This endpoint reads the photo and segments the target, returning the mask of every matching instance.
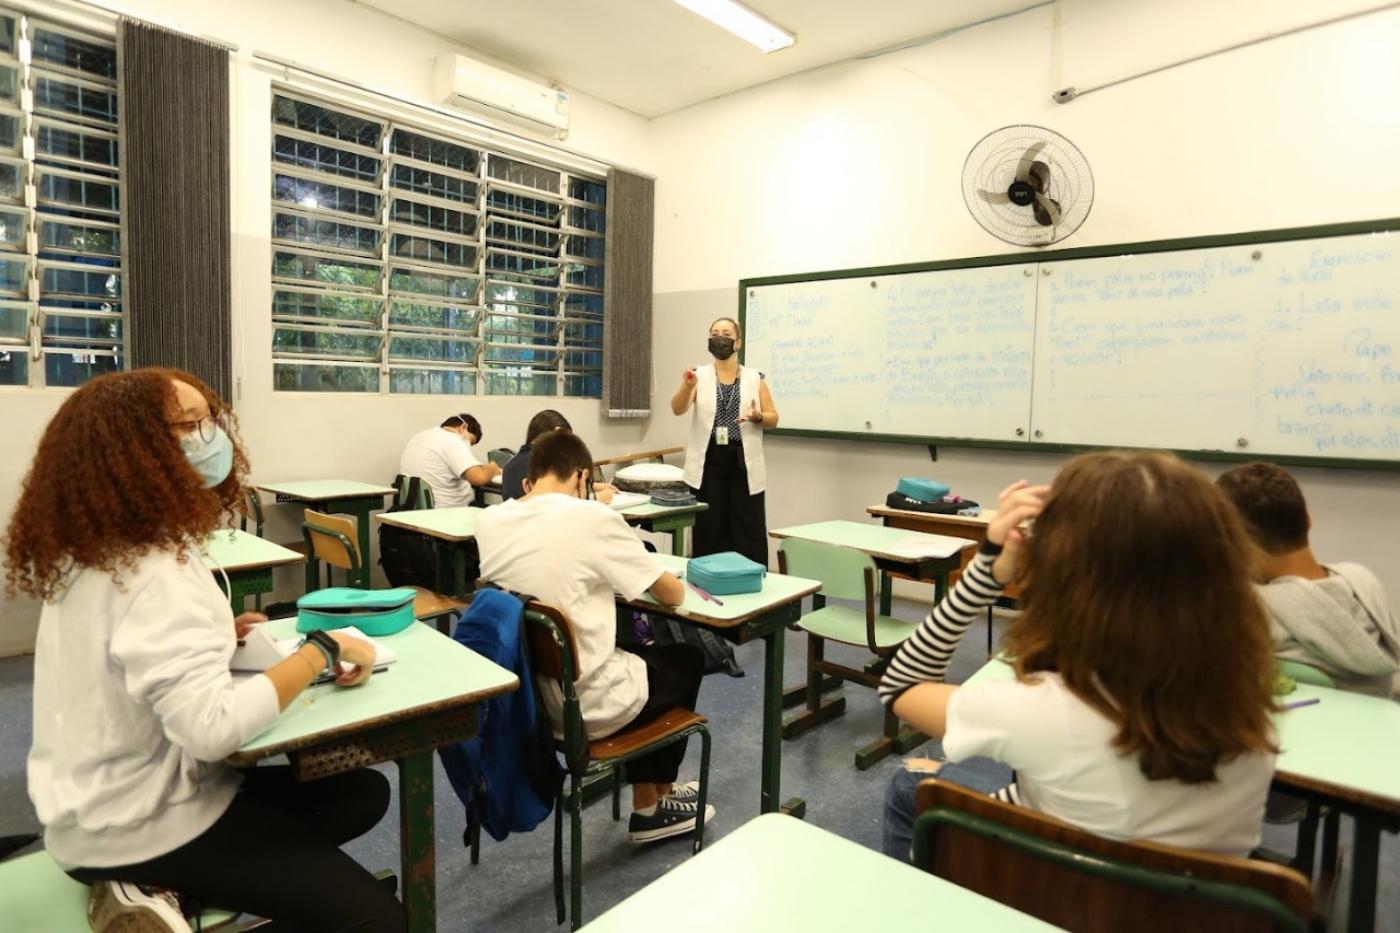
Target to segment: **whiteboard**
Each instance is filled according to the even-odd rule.
[[[1012,447],[1147,447],[1214,454],[1400,462],[1400,233],[1352,231],[1400,225],[1394,222],[1230,238],[1230,245],[1142,244],[1139,252],[1081,251],[1048,252],[960,268],[867,270],[799,281],[757,279],[741,282],[745,324],[744,362],[765,372],[786,431],[929,442],[970,441]]]
[[[1033,399],[1033,442],[1364,459],[1400,459],[1400,238],[1393,234],[1362,235],[1046,263],[1041,267]]]
[[[1022,264],[906,273],[755,286],[746,292],[744,364],[765,372],[785,429],[983,440],[1023,440],[1029,432],[1032,358],[1034,351],[1036,284],[1034,265]]]

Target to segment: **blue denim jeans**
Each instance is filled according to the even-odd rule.
[[[1003,765],[986,759],[974,759],[965,763],[946,762],[936,775],[925,772],[911,771],[901,762],[895,770],[887,786],[884,805],[882,850],[886,855],[904,862],[911,862],[916,787],[924,780],[933,776],[985,793],[992,793],[1009,783],[1012,777],[1010,770]]]

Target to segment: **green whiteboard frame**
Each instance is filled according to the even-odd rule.
[[[1097,246],[970,257],[948,260],[821,271],[741,279],[738,284],[738,318],[742,332],[747,332],[747,293],[751,287],[949,270],[1109,257],[1127,254],[1182,251],[1195,249],[1314,239],[1373,233],[1400,233],[1400,217],[1374,220]],[[772,435],[934,447],[945,446],[1047,453],[1075,453],[1116,448],[1105,445],[1044,444],[1031,441],[982,440],[952,437],[867,433],[777,427],[764,432]],[[1173,449],[1169,451],[1189,460],[1230,463],[1264,461],[1282,465],[1400,472],[1400,460],[1384,460]],[[742,364],[745,354],[742,346],[738,354]]]

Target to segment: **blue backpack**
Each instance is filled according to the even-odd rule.
[[[524,599],[499,589],[478,590],[466,614],[459,620],[453,638],[489,660],[514,672],[520,678],[521,689],[485,700],[480,707],[478,735],[439,749],[439,755],[454,790],[467,809],[468,827],[484,827],[494,840],[501,841],[511,832],[529,832],[549,815],[565,774],[553,750],[553,739],[547,716],[537,716],[535,693],[521,631]]]

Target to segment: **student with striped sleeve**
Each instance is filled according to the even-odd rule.
[[[1233,508],[1202,475],[1173,456],[1157,453],[1097,453],[1071,459],[1050,487],[1017,482],[1003,492],[985,543],[954,589],[898,651],[880,685],[881,700],[905,721],[941,741],[950,763],[985,755],[1014,769],[1017,783],[997,794],[1004,800],[1028,806],[1109,838],[1138,839],[1241,856],[1256,848],[1276,751],[1271,723],[1273,672],[1268,624],[1248,581],[1246,535]],[[1008,629],[1002,648],[1016,676],[959,687],[943,683],[949,659],[969,626],[1014,579],[1024,581],[1023,611]],[[923,772],[897,771],[886,799],[885,852],[897,858],[909,858],[914,788],[937,764]]]

